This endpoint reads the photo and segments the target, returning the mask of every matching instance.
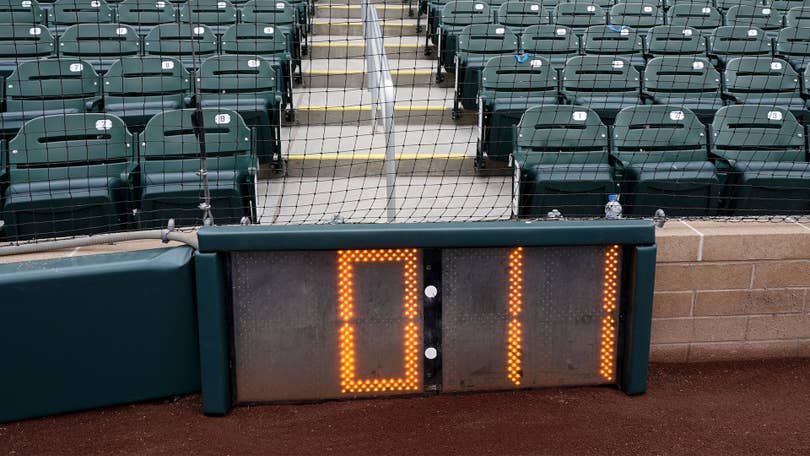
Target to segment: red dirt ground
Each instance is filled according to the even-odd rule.
[[[732,455],[749,454],[810,454],[810,359],[698,365],[652,365],[648,394],[631,398],[612,388],[551,389],[530,391],[276,406],[238,407],[225,418],[206,418],[200,412],[200,396],[189,396],[173,402],[148,403],[0,425],[0,453],[19,455],[39,454],[160,455],[196,454],[205,455],[295,455],[318,454],[408,455],[427,454],[443,455],[678,454]]]

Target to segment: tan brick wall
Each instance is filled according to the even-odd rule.
[[[807,302],[810,288],[810,225],[796,223],[671,221],[657,231],[658,252],[652,330],[651,360],[659,362],[693,362],[774,357],[810,356],[810,307]]]

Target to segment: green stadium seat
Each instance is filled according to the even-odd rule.
[[[426,48],[428,44],[428,38],[436,45],[438,45],[438,34],[437,36],[438,26],[441,21],[441,15],[444,7],[450,0],[422,0],[420,10],[422,13],[426,13],[427,19]]]
[[[665,104],[684,107],[693,111],[703,120],[710,120],[716,110],[723,106],[720,75],[717,71],[705,57],[666,56],[651,59],[647,65],[642,86],[642,96],[656,104]]]
[[[177,22],[177,11],[167,0],[125,0],[117,6],[117,22],[123,24],[133,27],[140,35],[145,36],[153,27],[162,24]]]
[[[711,129],[711,152],[718,160],[718,168],[729,173],[726,197],[726,208],[734,215],[742,216],[746,215],[807,214],[810,209],[810,165],[807,161],[806,139],[803,128],[789,111],[781,107],[762,105],[736,105],[725,107],[717,111]]]
[[[41,60],[24,62],[5,80],[5,110],[0,116],[0,130],[5,138],[13,136],[28,120],[41,116],[89,112],[98,110],[101,100],[101,86],[98,75],[90,64],[77,59],[45,59]]]
[[[810,6],[804,6],[802,7],[795,7],[790,10],[786,13],[784,17],[785,27],[810,27]]]
[[[293,113],[293,98],[292,87],[293,65],[288,35],[274,26],[263,24],[243,23],[232,26],[226,30],[221,39],[221,51],[223,55],[259,56],[268,61],[276,68],[279,80],[284,89],[282,93],[282,104],[287,107],[287,119],[292,121]]]
[[[801,96],[801,84],[799,74],[784,60],[767,57],[744,57],[730,60],[724,74],[724,95],[739,104],[755,104],[774,105],[789,109],[796,115],[801,115],[805,108],[805,103]]]
[[[586,55],[605,55],[621,57],[629,60],[634,67],[642,70],[645,65],[645,61],[643,51],[643,40],[636,30],[628,27],[623,27],[619,29],[613,26],[601,25],[603,26],[593,26],[588,28],[582,38],[582,47]]]
[[[281,82],[278,78],[276,70],[269,61],[257,56],[225,55],[211,57],[204,62],[199,73],[200,104],[204,108],[212,108],[236,111],[254,132],[257,145],[256,153],[261,163],[281,164],[280,127]]]
[[[148,55],[172,57],[179,59],[188,70],[198,67],[205,58],[218,53],[217,39],[212,30],[204,25],[195,25],[191,31],[191,37],[189,37],[189,25],[173,24],[162,24],[153,28],[144,39],[144,54]],[[193,61],[196,54],[197,62]]]
[[[479,145],[477,149],[477,159],[479,166],[483,164],[484,155],[495,160],[506,161],[512,152],[513,130],[526,110],[531,107],[558,104],[558,81],[557,72],[546,58],[532,55],[521,56],[496,56],[488,60],[481,74],[479,121]]]
[[[716,28],[709,37],[709,54],[718,61],[722,67],[732,58],[748,56],[770,56],[772,53],[772,48],[771,41],[762,29],[754,27],[740,26],[725,26]]]
[[[437,31],[439,35],[438,42],[438,67],[436,73],[437,83],[442,80],[441,70],[442,66],[449,72],[454,72],[455,54],[457,47],[456,38],[466,26],[476,24],[488,24],[493,22],[494,17],[487,2],[461,0],[448,2],[443,8]]]
[[[807,67],[810,62],[810,28],[787,27],[781,30],[776,40],[776,47],[775,54],[791,63],[792,66],[798,71],[802,71]]]
[[[135,29],[129,26],[120,24],[77,24],[66,29],[59,40],[59,54],[63,57],[79,58],[88,63],[92,64],[98,73],[103,74],[113,62],[123,57],[139,55],[140,51],[140,40]]]
[[[715,6],[719,9],[725,11],[735,6],[744,5],[754,6],[758,6],[762,4],[760,0],[714,0]]]
[[[164,227],[168,219],[173,218],[178,226],[201,225],[202,213],[199,207],[204,190],[202,177],[199,172],[201,164],[200,146],[196,136],[193,122],[194,108],[175,111],[167,111],[155,116],[150,120],[141,136],[140,155],[140,179],[141,223],[148,227]],[[238,224],[244,216],[255,220],[255,192],[257,163],[252,146],[251,132],[237,112],[223,109],[203,109],[201,122],[206,150],[206,165],[209,191],[211,196],[211,208],[215,224]]]
[[[576,2],[574,3],[561,3],[556,6],[552,13],[552,23],[561,26],[570,27],[576,34],[582,34],[590,26],[606,24],[606,11],[595,2]]]
[[[21,25],[34,24],[43,24],[45,17],[42,8],[37,0],[0,0],[0,23],[5,24]]]
[[[577,106],[560,105],[552,106],[532,107],[526,111],[516,129],[513,163],[517,190],[517,215],[523,217],[545,216],[550,210],[557,209],[565,216],[604,216],[604,208],[608,195],[615,193],[616,188],[611,167],[609,163],[608,130],[593,110]]]
[[[770,37],[775,37],[782,25],[782,14],[769,6],[765,6],[737,5],[729,9],[726,13],[726,24],[730,26],[756,27],[766,32]]]
[[[706,3],[688,2],[672,5],[667,12],[667,24],[675,26],[690,27],[699,30],[711,30],[723,25],[723,15],[713,5]]]
[[[190,89],[190,75],[179,60],[168,57],[146,56],[148,57],[127,57],[114,62],[103,78],[104,111],[122,118],[133,133],[142,131],[149,119],[160,112],[185,108],[185,99]]]
[[[706,216],[715,215],[720,201],[721,181],[713,164],[708,161],[708,144],[705,126],[700,122],[695,114],[686,108],[670,105],[646,105],[626,108],[617,115],[612,130],[611,153],[620,183],[624,213],[633,216],[650,217],[659,209],[663,209],[668,216]]]
[[[603,8],[603,9],[607,9],[611,7],[618,2],[611,0],[557,0],[552,2],[551,7],[553,7],[561,3],[573,2],[588,3],[592,3],[597,5]]]
[[[109,23],[113,22],[113,11],[105,0],[57,0],[52,7],[47,10],[47,22],[52,31],[59,35],[69,26],[82,23]]]
[[[688,56],[705,57],[707,54],[707,47],[706,42],[698,30],[691,27],[686,26],[664,25],[651,28],[648,32],[646,38],[646,51],[649,55],[654,57],[663,56]]]
[[[20,63],[36,59],[55,56],[55,41],[48,28],[43,25],[29,24],[14,25],[10,24],[0,24],[0,77],[6,77],[12,73]]]
[[[640,74],[631,64],[629,60],[620,57],[606,56],[577,56],[568,60],[562,72],[561,91],[563,97],[573,104],[587,107],[597,112],[602,119],[611,120],[621,109],[641,103],[640,98]]]
[[[573,30],[567,27],[555,25],[536,25],[527,28],[521,37],[521,46],[523,51],[530,54],[540,56],[547,59],[555,68],[559,69],[563,67],[569,58],[578,55],[580,50],[579,45],[579,41]]]
[[[534,1],[508,1],[500,6],[497,13],[497,19],[498,23],[509,28],[514,33],[519,36],[530,26],[548,23],[548,16],[540,2]]]
[[[192,0],[182,5],[179,11],[179,19],[181,23],[199,25],[206,25],[216,34],[221,35],[227,27],[237,22],[237,10],[229,0]]]
[[[618,3],[609,9],[610,24],[618,27],[622,26],[626,27],[630,27],[636,30],[640,33],[645,33],[652,27],[665,24],[662,11],[655,3],[647,2],[634,2],[630,3]]]
[[[800,7],[810,7],[810,1],[806,0],[772,0],[769,4],[771,8],[773,8],[783,14],[787,13],[787,12],[793,8]]]
[[[244,5],[242,9],[242,21],[246,23],[262,24],[266,26],[273,26],[273,35],[279,31],[286,35],[290,47],[289,51],[292,57],[293,66],[291,70],[300,69],[301,51],[303,36],[303,32],[297,16],[297,10],[289,4],[282,1],[270,2],[270,5],[263,2],[259,3],[255,0],[251,0]],[[264,34],[264,28],[262,27],[263,36]]]
[[[135,167],[135,142],[122,120],[108,114],[93,113],[43,116],[28,121],[8,145],[9,183],[3,205],[6,238],[21,239],[99,233],[125,228],[131,200],[131,177]]]
[[[465,27],[457,37],[456,61],[454,65],[455,71],[455,93],[454,112],[457,112],[459,99],[464,109],[477,110],[478,106],[478,92],[481,72],[484,66],[490,58],[496,55],[508,54],[515,55],[520,50],[517,36],[506,27],[498,24],[476,24]]]

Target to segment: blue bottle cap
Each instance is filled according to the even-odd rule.
[[[616,194],[609,194],[608,197],[608,201],[612,202],[613,201],[617,201],[618,199],[618,195]]]

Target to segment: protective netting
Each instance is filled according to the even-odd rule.
[[[670,217],[775,220],[798,220],[810,214],[810,167],[806,129],[810,89],[810,0],[619,1],[401,1],[149,0],[57,0],[0,0],[0,74],[4,78],[1,120],[0,187],[3,240],[38,239],[160,227],[238,224],[368,223],[503,220],[518,218],[603,218],[607,215],[634,218]]]

